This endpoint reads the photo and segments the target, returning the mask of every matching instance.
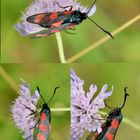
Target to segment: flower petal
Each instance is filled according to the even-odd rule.
[[[39,94],[36,90],[35,93],[32,97],[30,91],[30,87],[28,83],[23,80],[20,81],[24,82],[19,86],[19,97],[15,99],[15,101],[12,107],[11,108],[12,116],[15,123],[18,128],[24,133],[23,138],[26,138],[28,140],[33,140],[33,130],[35,129],[30,129],[36,124],[35,113],[33,112],[36,112],[36,105],[39,99]]]
[[[112,88],[109,92],[106,92],[108,86],[106,85],[103,86],[100,92],[95,99],[93,97],[97,90],[97,85],[90,85],[89,91],[88,91],[86,95],[85,92],[83,89],[84,81],[79,78],[72,69],[71,72],[71,98],[72,96],[71,105],[71,140],[78,140],[80,136],[81,137],[82,137],[84,133],[84,131],[89,131],[89,132],[93,131],[93,132],[97,131],[99,134],[102,130],[102,128],[101,127],[104,122],[103,118],[102,117],[99,113],[99,110],[105,107],[104,100],[106,99],[112,94],[113,90],[113,85]]]

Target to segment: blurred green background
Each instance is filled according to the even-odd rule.
[[[1,33],[2,31],[1,46],[2,46],[1,51],[2,56],[1,61],[4,63],[17,63],[29,61],[32,62],[60,62],[59,59],[56,39],[54,34],[46,38],[38,39],[29,39],[31,38],[21,36],[13,27],[19,20],[21,16],[21,11],[24,11],[27,6],[34,1],[28,0],[23,0],[19,1],[15,0],[5,0],[7,1],[1,0]],[[140,49],[139,36],[140,38],[139,31],[139,26],[140,22],[138,21],[126,29],[115,36],[115,40],[111,39],[86,55],[78,60],[78,62],[136,62],[140,60],[140,56],[139,53]],[[112,31],[116,29],[125,23],[133,18],[140,13],[139,4],[140,6],[140,0],[127,1],[129,0],[119,0],[115,1],[107,0],[97,0],[97,9],[96,13],[92,17],[97,23],[107,30]],[[88,19],[80,25],[76,27],[76,35],[72,35],[62,32],[62,37],[64,45],[65,54],[66,58],[69,58],[75,54],[88,47],[97,41],[106,35],[92,23]],[[83,5],[90,6],[93,2],[93,0],[89,0],[87,1],[83,0],[79,0]]]
[[[56,65],[50,64],[28,65],[24,66],[19,64],[3,64],[2,66],[3,68],[10,77],[14,80],[15,80],[18,85],[22,83],[20,80],[20,78],[24,79],[26,81],[30,84],[31,89],[31,93],[33,93],[36,88],[36,86],[39,86],[42,96],[48,101],[51,97],[55,87],[58,86],[60,87],[52,101],[49,103],[49,107],[52,108],[61,108],[70,107],[70,89],[69,83],[70,79],[69,74],[69,70],[67,66],[66,65],[54,64]],[[7,82],[7,80],[5,80],[1,77],[0,78],[0,133],[1,139],[8,140],[22,140],[22,134],[20,134],[20,132],[15,126],[11,119],[10,105],[12,105],[12,103],[18,95],[10,86]],[[53,110],[52,115],[51,125],[52,131],[49,140],[55,140],[56,138],[59,140],[64,140],[62,139],[68,140],[70,136],[70,113],[69,111],[61,112],[54,112]],[[42,105],[43,103],[42,99],[39,100],[39,105]],[[1,76],[1,72],[0,75]]]
[[[87,92],[89,89],[90,84],[97,84],[98,87],[97,94],[100,92],[101,88],[104,84],[108,84],[108,91],[110,90],[112,85],[114,85],[114,91],[111,97],[108,98],[106,102],[109,106],[117,107],[121,107],[124,97],[124,87],[126,86],[128,87],[127,91],[130,95],[127,100],[125,106],[122,110],[122,115],[123,113],[124,118],[128,118],[139,126],[139,130],[134,129],[134,128],[126,123],[122,122],[117,132],[115,140],[137,140],[139,139],[140,129],[140,108],[139,110],[140,104],[140,64],[117,63],[115,64],[93,64],[95,65],[87,64],[72,64],[71,67],[80,78],[81,79],[85,81],[84,88]],[[78,140],[85,140],[89,133],[86,133],[84,137]],[[107,112],[111,111],[107,108],[102,110],[106,112]]]

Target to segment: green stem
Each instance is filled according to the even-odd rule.
[[[18,85],[16,83],[5,70],[1,65],[0,67],[0,74],[3,78],[10,86],[15,92],[18,92]]]
[[[137,124],[139,123],[136,123],[131,120],[127,118],[123,118],[123,122],[127,124],[135,129],[140,131],[140,125]]]
[[[51,108],[51,111],[54,112],[59,112],[66,111],[70,111],[70,108]]]
[[[58,45],[58,49],[60,61],[62,63],[66,63],[65,56],[64,55],[64,51],[62,38],[60,32],[59,32],[55,34],[56,36],[57,43]]]

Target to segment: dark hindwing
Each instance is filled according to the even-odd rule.
[[[61,26],[54,28],[49,28],[36,33],[31,35],[31,38],[37,38],[46,37],[54,33],[62,31],[68,29],[73,28],[75,25],[71,23],[64,23],[66,24],[62,24]]]
[[[102,140],[102,139],[106,133],[108,129],[108,128],[110,125],[108,121],[104,123],[101,128],[102,128],[102,132],[98,134],[97,130],[95,133],[93,132],[92,131],[86,139],[87,140]]]
[[[112,121],[110,126],[108,128],[107,132],[104,136],[102,140],[107,140],[105,139],[110,140],[114,140],[114,139],[116,135],[116,133],[118,129],[120,123],[117,119],[113,119],[113,121]]]
[[[102,128],[102,132],[98,134],[96,131],[95,135],[94,140],[103,140],[103,138],[107,132],[108,131],[108,127],[109,127],[106,122],[105,124],[103,124]]]
[[[27,22],[40,25],[41,26],[43,26],[43,24],[46,24],[46,28],[50,26],[48,25],[47,24],[49,20],[50,22],[50,14],[52,13],[39,13],[41,14],[36,14],[28,17],[26,20]]]

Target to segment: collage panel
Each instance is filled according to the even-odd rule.
[[[112,64],[93,64],[95,65],[87,64],[71,64],[71,140],[110,140],[108,139],[115,140],[125,140],[123,139],[130,140],[134,140],[138,139],[139,135],[139,128],[140,121],[138,116],[140,115],[139,109],[140,101],[139,103],[140,95],[140,72],[139,74],[140,69],[140,65],[134,64],[122,63],[124,64],[118,63]]]
[[[97,0],[95,5],[92,7],[94,0],[87,0],[89,1],[81,0],[44,0],[26,1],[24,0],[15,2],[10,0],[5,0],[7,1],[2,1],[1,18],[1,62],[6,63],[22,63],[27,61],[31,63],[36,62],[56,63],[59,62],[63,63],[82,62],[101,63],[108,62],[136,62],[140,60],[139,53],[140,49],[139,44],[139,0],[128,1],[130,2],[120,0],[116,1],[105,1]],[[41,30],[42,32],[38,34],[44,36],[45,33],[50,35],[46,37],[38,38],[30,38],[30,34],[35,33]],[[111,33],[113,35],[114,39],[110,37],[94,24],[90,19],[97,23],[100,26]],[[87,15],[88,8],[91,8],[91,13],[89,13],[89,17],[85,19],[78,14],[71,14],[76,10],[82,14],[84,13]],[[59,18],[55,18],[55,23],[50,28],[51,23],[47,21],[54,16]],[[46,11],[50,14],[45,16],[41,21],[38,17],[44,16],[40,13],[46,13]],[[67,28],[73,26],[75,27],[68,30],[64,30]],[[65,15],[64,10],[71,11]],[[49,34],[50,32],[60,32],[56,34]],[[36,18],[41,22],[34,23]],[[56,16],[51,13],[56,12]],[[62,25],[63,20],[66,24]],[[69,8],[60,8],[61,7],[67,7]],[[61,16],[60,11],[62,11],[62,16]],[[58,26],[53,28],[56,24]],[[78,23],[75,21],[78,20]]]
[[[70,80],[68,67],[65,65],[55,64],[40,64],[32,66],[28,65],[18,64],[2,64],[0,67],[0,76],[1,74],[0,82],[1,86],[0,87],[1,94],[0,95],[0,131],[1,139],[10,140],[30,140],[41,140],[41,135],[38,134],[44,134],[45,140],[55,140],[56,138],[59,140],[64,140],[62,139],[69,140],[70,138],[70,86],[69,82]],[[44,123],[43,122],[43,111],[46,115],[46,119]],[[43,109],[43,105],[45,101],[48,106]],[[59,87],[56,91],[53,97],[54,88]],[[37,87],[39,88],[40,92],[40,97],[39,95]],[[41,133],[41,127],[44,131]],[[51,111],[49,114],[49,107]],[[50,117],[51,114],[51,119]],[[51,128],[51,133],[50,131]]]

